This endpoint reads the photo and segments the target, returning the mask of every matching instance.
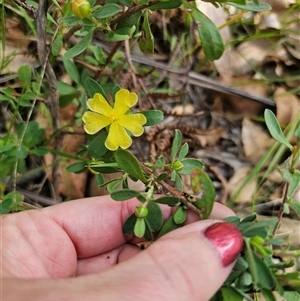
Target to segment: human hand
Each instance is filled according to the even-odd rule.
[[[0,293],[3,301],[41,300],[45,301],[86,300],[149,300],[208,301],[227,278],[242,247],[242,236],[235,227],[227,223],[220,224],[218,220],[234,214],[231,210],[217,203],[215,204],[210,220],[199,221],[193,213],[188,216],[188,225],[164,235],[145,250],[140,250],[135,244],[136,238],[123,236],[122,226],[127,217],[132,213],[139,202],[135,200],[116,202],[105,196],[74,201],[38,210],[34,210],[8,215],[1,218],[1,240],[0,249],[2,261],[0,268],[2,286]],[[164,206],[163,211],[165,220],[171,213],[171,207]]]

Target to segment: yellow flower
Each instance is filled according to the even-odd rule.
[[[112,108],[101,94],[97,93],[92,98],[87,101],[87,105],[90,110],[84,113],[82,119],[85,124],[84,127],[86,133],[93,135],[105,127],[109,126],[108,136],[105,142],[105,146],[110,150],[116,150],[120,147],[123,149],[127,149],[133,143],[127,131],[129,131],[133,136],[137,137],[142,135],[144,131],[143,125],[147,122],[146,118],[142,113],[132,114],[128,114],[130,108],[137,104],[138,98],[136,94],[125,89],[121,89],[116,93],[114,106]]]

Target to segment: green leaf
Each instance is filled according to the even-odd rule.
[[[60,55],[61,51],[63,47],[63,39],[61,35],[57,35],[53,42],[51,46],[51,51],[53,55],[53,56],[57,56]]]
[[[18,70],[18,75],[21,82],[24,88],[28,89],[30,88],[31,78],[31,69],[29,65],[22,65]]]
[[[67,60],[74,57],[79,55],[80,54],[88,47],[91,42],[94,30],[95,30],[95,27],[92,27],[88,32],[82,39],[81,41],[66,52],[64,56],[64,59]]]
[[[261,290],[261,291],[266,301],[276,301],[276,300],[272,292],[272,291],[264,289]]]
[[[231,287],[223,287],[221,288],[221,292],[223,299],[223,301],[243,301],[243,296],[242,296],[235,290]]]
[[[149,7],[151,10],[168,9],[178,8],[182,3],[181,0],[173,0],[171,1],[162,1],[155,4]]]
[[[128,217],[123,225],[122,230],[125,235],[130,235],[134,232],[134,228],[136,223],[137,218],[134,213],[132,214]]]
[[[272,111],[268,109],[266,109],[264,115],[265,121],[269,131],[272,137],[277,141],[286,146],[291,150],[293,149],[293,147],[288,141],[284,135],[283,133],[276,117]]]
[[[107,185],[106,188],[110,194],[116,191],[119,191],[120,189],[120,187],[123,181],[122,179],[111,180]]]
[[[148,17],[148,10],[145,10],[144,17],[144,19],[141,31],[141,36],[139,40],[139,46],[141,51],[146,54],[153,54],[154,52],[154,38],[152,33],[151,30]]]
[[[86,170],[86,162],[84,161],[78,161],[80,162],[76,162],[66,167],[66,169],[68,172],[81,173]]]
[[[175,129],[175,136],[173,140],[171,151],[171,162],[173,163],[175,160],[177,154],[181,146],[182,139],[182,135],[180,131],[177,129]]]
[[[175,206],[179,204],[180,203],[180,199],[178,197],[172,196],[165,196],[161,197],[157,199],[155,199],[155,202],[161,204],[163,204],[171,206]]]
[[[265,3],[257,3],[257,4],[253,2],[246,2],[246,4],[242,5],[243,4],[238,4],[233,2],[229,2],[226,4],[234,6],[241,9],[251,11],[258,12],[271,10],[272,8],[269,4]]]
[[[289,207],[290,205],[299,216],[300,216],[300,203],[295,201],[291,201],[287,204],[289,204]]]
[[[157,239],[169,232],[170,232],[178,228],[182,227],[182,224],[177,224],[174,222],[173,215],[170,217],[169,217],[162,227],[162,228],[159,233],[157,237]]]
[[[105,36],[105,39],[108,41],[116,42],[121,41],[127,40],[127,39],[131,38],[131,37],[135,31],[135,26],[134,26],[130,28],[128,28],[126,27],[117,29],[113,31],[108,32]]]
[[[108,150],[107,149],[105,145],[105,142],[108,134],[106,133],[108,132],[104,132],[94,138],[90,143],[87,149],[87,151],[88,155],[92,158],[96,158],[96,159],[100,158],[106,154]]]
[[[38,122],[34,121],[30,121],[27,126],[25,133],[23,143],[30,148],[31,148],[37,145],[42,142],[45,137],[45,129],[41,128],[39,128],[39,126]]]
[[[142,238],[144,236],[146,229],[145,219],[143,218],[137,218],[136,221],[134,228],[134,232],[135,236],[140,237],[138,238]]]
[[[132,177],[136,179],[138,179],[145,183],[149,181],[148,180],[145,176],[142,170],[139,162],[137,158],[129,151],[121,149],[118,149],[114,154],[116,162],[117,162],[121,169],[122,169]]]
[[[161,168],[164,167],[165,163],[165,160],[163,155],[160,155],[157,159],[155,163],[155,167],[157,168]]]
[[[189,147],[188,143],[185,142],[182,146],[181,148],[177,159],[180,161],[181,161],[185,158],[188,153],[189,149]]]
[[[193,204],[202,211],[201,215],[201,219],[205,219],[208,218],[212,210],[214,204],[215,196],[216,196],[214,187],[212,181],[208,175],[204,170],[197,168],[196,168],[192,171],[191,176],[191,185],[194,192],[198,194],[199,192],[202,194],[200,198],[197,197],[197,199]]]
[[[181,206],[179,206],[176,210],[173,216],[174,222],[176,224],[180,225],[184,223],[187,217],[187,210]]]
[[[198,29],[202,44],[205,55],[208,60],[212,61],[220,58],[224,51],[225,47],[222,38],[218,29],[214,23],[206,16],[200,11],[196,7],[185,0],[183,0],[183,4],[189,9],[191,10],[192,16],[195,21],[198,25]]]
[[[93,17],[100,19],[111,17],[122,11],[121,7],[119,5],[111,3],[112,4],[107,4],[102,7],[93,13]]]
[[[283,299],[284,297],[286,301],[298,301],[300,300],[300,296],[299,292],[295,291],[285,291],[282,295]]]
[[[85,88],[87,93],[89,97],[93,97],[96,93],[100,93],[105,99],[108,99],[103,89],[100,84],[91,78],[87,78],[84,83]]]
[[[289,183],[288,195],[290,198],[295,191],[299,185],[300,181],[300,170],[294,170],[296,171],[292,174],[291,179]]]
[[[77,68],[73,62],[71,60],[67,59],[63,59],[63,63],[68,74],[75,83],[80,84],[80,77],[79,72]]]
[[[148,206],[148,214],[145,218],[146,221],[152,232],[156,232],[160,230],[162,226],[163,222],[163,218],[161,209],[160,209],[159,205],[154,202],[150,202]]]
[[[13,199],[11,198],[7,198],[5,199],[1,202],[0,203],[0,214],[6,214],[10,212],[11,205],[13,204]]]
[[[139,11],[135,13],[126,18],[123,19],[118,23],[116,28],[123,28],[125,27],[130,28],[134,26],[138,21],[141,15],[142,15],[142,11]]]
[[[140,195],[141,195],[141,192],[129,189],[124,189],[117,191],[113,191],[110,196],[112,196],[110,197],[116,201],[124,201],[130,199],[131,199]]]
[[[147,120],[146,124],[143,126],[149,126],[157,124],[163,121],[164,117],[163,112],[159,110],[148,110],[141,112],[146,118]]]
[[[183,165],[183,169],[178,172],[181,174],[182,174],[186,175],[191,174],[194,168],[202,169],[204,168],[204,164],[200,160],[193,158],[185,158],[187,159],[182,159],[181,162]]]
[[[66,83],[59,81],[58,80],[57,85],[58,91],[60,95],[67,95],[72,94],[76,95],[78,93],[78,89],[77,89],[74,87]]]
[[[46,147],[41,146],[31,150],[30,153],[32,153],[38,156],[43,156],[47,154],[48,152],[49,154],[49,149]]]

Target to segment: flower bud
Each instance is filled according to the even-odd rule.
[[[178,160],[176,160],[172,165],[172,167],[174,170],[179,171],[183,169],[184,165]]]
[[[71,12],[76,16],[83,18],[84,18],[90,15],[90,9],[91,11],[90,3],[86,0],[72,0],[70,7]]]
[[[143,218],[147,216],[148,214],[148,209],[147,207],[139,206],[140,207],[136,207],[135,213],[136,217],[141,218]]]

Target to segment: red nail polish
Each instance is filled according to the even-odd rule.
[[[218,222],[207,228],[204,232],[205,237],[210,241],[218,252],[221,259],[222,265],[225,267],[232,263],[238,256],[241,251],[243,247],[243,238],[241,233],[237,227],[230,223],[226,222]]]

